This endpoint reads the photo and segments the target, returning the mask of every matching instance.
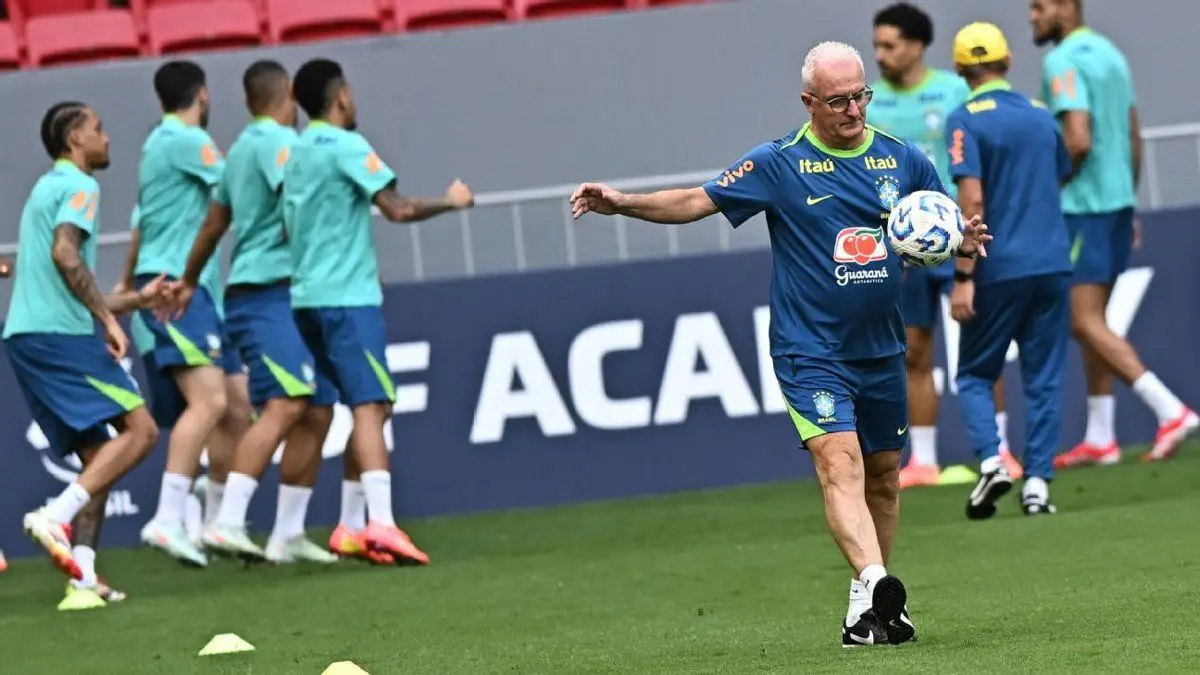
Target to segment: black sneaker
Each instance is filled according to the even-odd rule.
[[[1046,497],[1042,497],[1038,495],[1024,494],[1021,499],[1021,507],[1026,516],[1047,515],[1056,513],[1056,507]]]
[[[906,612],[907,592],[903,584],[897,577],[889,575],[879,580],[875,585],[872,595],[872,609],[874,614],[887,630],[890,644],[899,644],[911,640],[915,635],[915,628],[910,620],[905,622]]]
[[[1011,490],[1013,483],[1012,478],[1002,466],[995,471],[981,475],[969,497],[966,508],[966,514],[969,519],[976,520],[988,519],[996,514],[996,502]]]
[[[917,641],[915,626],[908,612],[907,607],[902,610],[899,620],[899,624],[897,627],[888,629],[889,639],[889,644],[897,645],[907,641]]]
[[[890,644],[888,633],[883,624],[875,614],[873,610],[867,610],[862,614],[857,622],[852,626],[848,626],[844,619],[842,627],[842,644],[843,648],[849,648]]]

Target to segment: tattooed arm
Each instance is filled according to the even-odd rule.
[[[116,320],[104,296],[96,285],[94,277],[83,260],[82,247],[86,233],[75,225],[63,223],[57,226],[54,232],[52,248],[53,261],[60,275],[71,292],[93,315],[96,319],[103,323]],[[120,297],[125,293],[114,294]]]

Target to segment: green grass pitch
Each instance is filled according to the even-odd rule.
[[[407,524],[410,532],[434,559],[428,569],[375,568],[349,563],[328,569],[255,567],[217,561],[206,571],[189,571],[147,551],[102,551],[101,573],[131,596],[126,603],[91,612],[58,613],[63,581],[45,560],[18,561],[0,579],[0,673],[317,674],[333,661],[352,660],[372,674],[523,673],[823,673],[827,672],[1066,673],[1200,672],[1200,563],[1200,447],[1192,443],[1175,462],[1158,466],[1127,465],[1063,472],[1053,488],[1058,515],[1026,520],[1010,495],[995,520],[970,524],[963,515],[966,486],[916,490],[904,494],[902,529],[890,570],[905,579],[921,642],[900,647],[846,651],[840,647],[839,624],[845,610],[850,573],[828,537],[815,484],[789,483],[550,509],[439,519]],[[199,658],[196,653],[214,634],[235,632],[258,647],[253,653]]]

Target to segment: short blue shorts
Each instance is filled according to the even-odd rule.
[[[164,323],[159,321],[152,310],[139,310],[138,314],[154,338],[153,361],[159,369],[213,365],[225,368],[227,373],[233,374],[241,371],[241,364],[231,361],[227,362],[223,348],[221,320],[213,299],[207,290],[202,287],[197,289],[186,312],[178,319]],[[136,278],[136,284],[140,288],[154,279],[156,275],[141,275]]]
[[[837,361],[800,356],[782,356],[774,358],[774,368],[792,420],[804,445],[813,438],[832,432],[856,432],[864,454],[901,449],[906,445],[908,434],[907,385],[904,353],[877,359],[846,361]]]
[[[107,424],[144,405],[137,383],[111,356],[102,340],[94,335],[20,334],[6,340],[7,353],[18,382],[35,421],[39,425],[53,450],[60,455],[72,454],[107,441],[110,437]]]
[[[1128,208],[1115,212],[1092,214],[1066,214],[1065,219],[1071,241],[1071,256],[1073,264],[1072,283],[1110,285],[1127,270],[1132,252],[1134,209]]]
[[[391,403],[395,401],[395,388],[386,361],[386,331],[381,307],[346,307],[342,308],[307,308],[294,310],[295,322],[305,343],[315,359],[318,372],[333,383],[342,402],[352,408],[371,403]]]
[[[250,400],[257,409],[272,399],[307,397],[312,405],[330,406],[337,402],[337,392],[332,382],[318,371],[313,357],[296,326],[291,307],[289,286],[285,282],[275,285],[232,287],[226,291],[226,326],[235,352],[240,353],[248,367]]]
[[[950,293],[953,285],[952,273],[948,275],[939,269],[935,271],[928,268],[908,267],[904,270],[901,305],[904,325],[931,331],[936,327],[941,313],[941,297]]]

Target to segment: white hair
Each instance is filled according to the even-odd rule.
[[[859,68],[865,70],[861,56],[857,49],[846,43],[835,41],[826,41],[816,45],[807,54],[804,60],[802,70],[802,83],[805,91],[811,90],[815,73],[820,66],[833,62],[845,60],[852,60],[858,63]]]

